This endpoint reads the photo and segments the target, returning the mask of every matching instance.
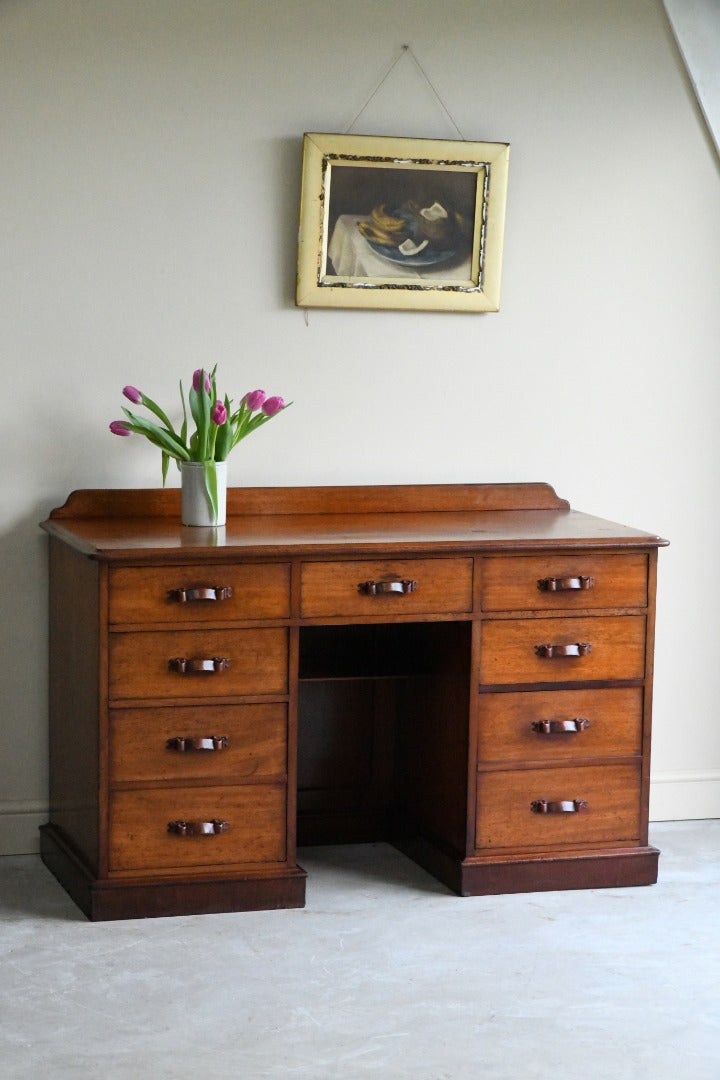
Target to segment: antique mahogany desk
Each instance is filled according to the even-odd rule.
[[[43,524],[50,537],[51,814],[41,833],[44,860],[89,918],[104,919],[303,906],[306,875],[296,860],[296,845],[389,840],[460,895],[654,883],[658,854],[647,842],[654,606],[658,537],[573,511],[547,484],[235,489],[228,493],[228,526],[217,531],[181,526],[178,491],[77,491]]]

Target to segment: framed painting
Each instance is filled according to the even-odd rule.
[[[369,308],[482,312],[499,310],[509,151],[508,144],[366,136],[308,133],[304,137],[296,302],[299,307]]]

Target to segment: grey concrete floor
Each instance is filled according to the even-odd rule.
[[[261,1080],[280,1077],[290,1080],[546,1080],[720,1080],[720,820],[655,824],[650,840],[662,849],[660,881],[656,887],[459,899],[386,844],[305,850],[301,861],[309,873],[306,909],[94,924],[87,922],[35,856],[0,858],[0,1076],[5,1080]]]

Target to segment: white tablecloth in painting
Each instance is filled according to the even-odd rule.
[[[328,255],[335,273],[339,277],[371,278],[375,277],[441,281],[462,281],[466,283],[470,280],[471,266],[469,255],[462,263],[448,267],[433,267],[419,268],[395,263],[378,255],[359,231],[357,223],[370,218],[360,215],[346,214],[339,217],[334,228],[328,249]]]

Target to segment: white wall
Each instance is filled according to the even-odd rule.
[[[159,458],[146,443],[109,436],[106,424],[120,413],[122,385],[133,382],[164,403],[174,401],[177,380],[201,364],[219,364],[222,383],[234,397],[257,385],[296,400],[291,410],[235,452],[229,476],[234,485],[548,480],[578,508],[666,535],[673,545],[661,554],[657,647],[653,811],[655,817],[720,816],[720,684],[715,613],[720,575],[716,553],[720,310],[720,189],[718,165],[659,0],[278,0],[6,0],[0,6],[0,339],[3,463],[0,528],[1,677],[0,851],[30,851],[46,807],[46,584],[44,536],[36,524],[75,487],[157,485]],[[466,137],[512,144],[502,309],[489,315],[312,311],[307,325],[293,298],[302,131],[344,131],[404,42],[411,44]],[[456,134],[411,62],[404,59],[362,118],[357,132],[451,138]]]

